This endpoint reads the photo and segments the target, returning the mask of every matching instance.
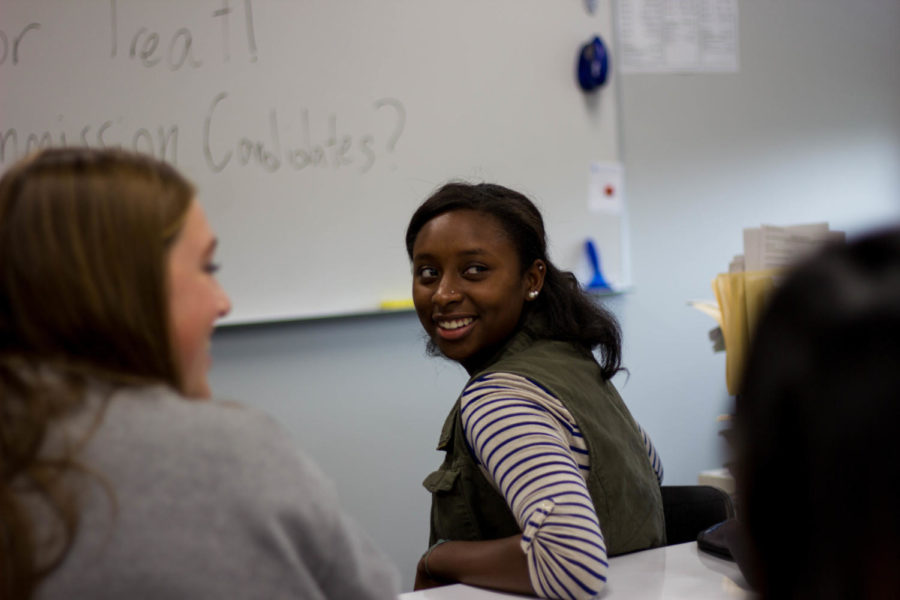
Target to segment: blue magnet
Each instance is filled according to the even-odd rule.
[[[591,92],[604,84],[607,79],[609,68],[608,54],[605,46],[599,36],[595,36],[591,41],[583,45],[580,50],[577,68],[578,81],[581,88],[587,92]]]

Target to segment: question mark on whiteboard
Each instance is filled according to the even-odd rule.
[[[387,145],[387,150],[393,152],[396,145],[405,127],[406,115],[405,107],[399,100],[392,98],[383,98],[375,101],[374,105],[376,109],[380,109],[385,106],[390,106],[395,110],[397,118],[394,130],[389,139]]]

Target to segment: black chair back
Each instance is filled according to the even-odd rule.
[[[721,489],[703,485],[692,485],[690,486],[662,486],[661,490],[665,517],[667,545],[678,544],[697,540],[698,534],[712,526],[735,516],[735,512],[731,496]]]

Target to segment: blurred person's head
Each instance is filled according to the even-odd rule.
[[[44,445],[56,423],[82,408],[87,386],[98,384],[112,390],[121,386],[165,384],[194,399],[208,396],[209,341],[214,322],[229,310],[228,300],[213,276],[215,239],[189,182],[171,166],[147,156],[116,149],[68,148],[45,149],[16,163],[0,177],[0,473],[0,597],[28,598],[39,581],[64,559],[79,523],[77,495],[70,489],[73,477],[90,473],[75,457],[78,444],[64,444],[50,456]],[[46,518],[38,519],[20,500],[29,495],[47,507]]]
[[[167,383],[189,396],[208,396],[205,373],[190,346],[205,346],[205,342],[191,339],[191,328],[203,331],[192,336],[208,338],[213,322],[228,310],[227,299],[218,287],[207,294],[193,282],[210,272],[215,240],[189,182],[171,166],[148,156],[112,149],[60,148],[44,150],[13,165],[0,181],[0,356],[92,371],[99,377],[115,379],[140,379]],[[195,308],[211,295],[211,318]]]
[[[900,455],[895,437],[900,417],[900,230],[896,229],[864,237],[848,245],[830,246],[791,272],[774,294],[756,330],[737,403],[736,424],[738,447],[737,475],[742,512],[756,564],[753,575],[764,598],[900,598]]]

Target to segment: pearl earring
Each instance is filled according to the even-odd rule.
[[[537,298],[539,291],[537,290],[531,290],[528,294],[528,298],[529,300],[533,300]]]

